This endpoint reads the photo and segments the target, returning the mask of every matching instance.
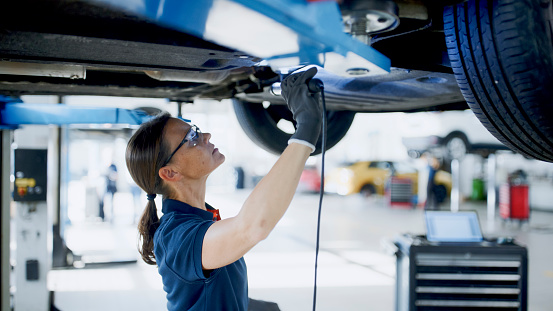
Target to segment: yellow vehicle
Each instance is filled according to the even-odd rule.
[[[411,179],[413,187],[413,194],[418,194],[418,171],[413,167],[405,163],[390,161],[361,161],[347,166],[338,168],[330,172],[325,179],[325,190],[328,192],[337,193],[341,195],[347,195],[356,193],[360,193],[364,196],[368,197],[374,194],[384,195],[386,188],[386,184],[391,176]],[[439,201],[443,201],[451,190],[451,175],[444,171],[440,170],[436,172],[435,179]]]

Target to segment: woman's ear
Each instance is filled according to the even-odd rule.
[[[165,166],[160,169],[158,173],[161,179],[162,179],[165,181],[175,181],[179,178],[180,174],[176,171],[175,171],[168,166]]]

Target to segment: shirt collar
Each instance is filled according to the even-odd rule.
[[[206,220],[213,220],[214,216],[213,212],[203,210],[199,208],[194,207],[186,203],[179,201],[171,199],[165,199],[162,203],[162,212],[165,214],[172,212],[178,212],[188,214],[194,214],[199,216]],[[209,210],[216,210],[212,207],[206,203],[206,208]]]

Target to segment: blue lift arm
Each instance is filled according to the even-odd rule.
[[[152,117],[141,111],[107,107],[86,107],[70,106],[62,104],[38,104],[24,103],[18,99],[6,97],[0,97],[0,128],[10,129],[14,129],[21,125],[57,125],[80,124],[117,124],[140,125]]]
[[[381,53],[344,32],[341,13],[336,0],[155,0],[86,0],[91,2],[145,17],[161,25],[240,51],[262,58],[272,66],[279,67],[290,67],[300,65],[318,65],[335,74],[348,76],[347,69],[364,69],[368,75],[384,74],[390,72],[391,60]]]

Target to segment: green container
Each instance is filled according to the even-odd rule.
[[[484,182],[482,179],[476,178],[478,179],[474,179],[473,178],[471,199],[473,200],[477,200],[481,201],[486,199],[485,190],[484,192],[485,186]]]

